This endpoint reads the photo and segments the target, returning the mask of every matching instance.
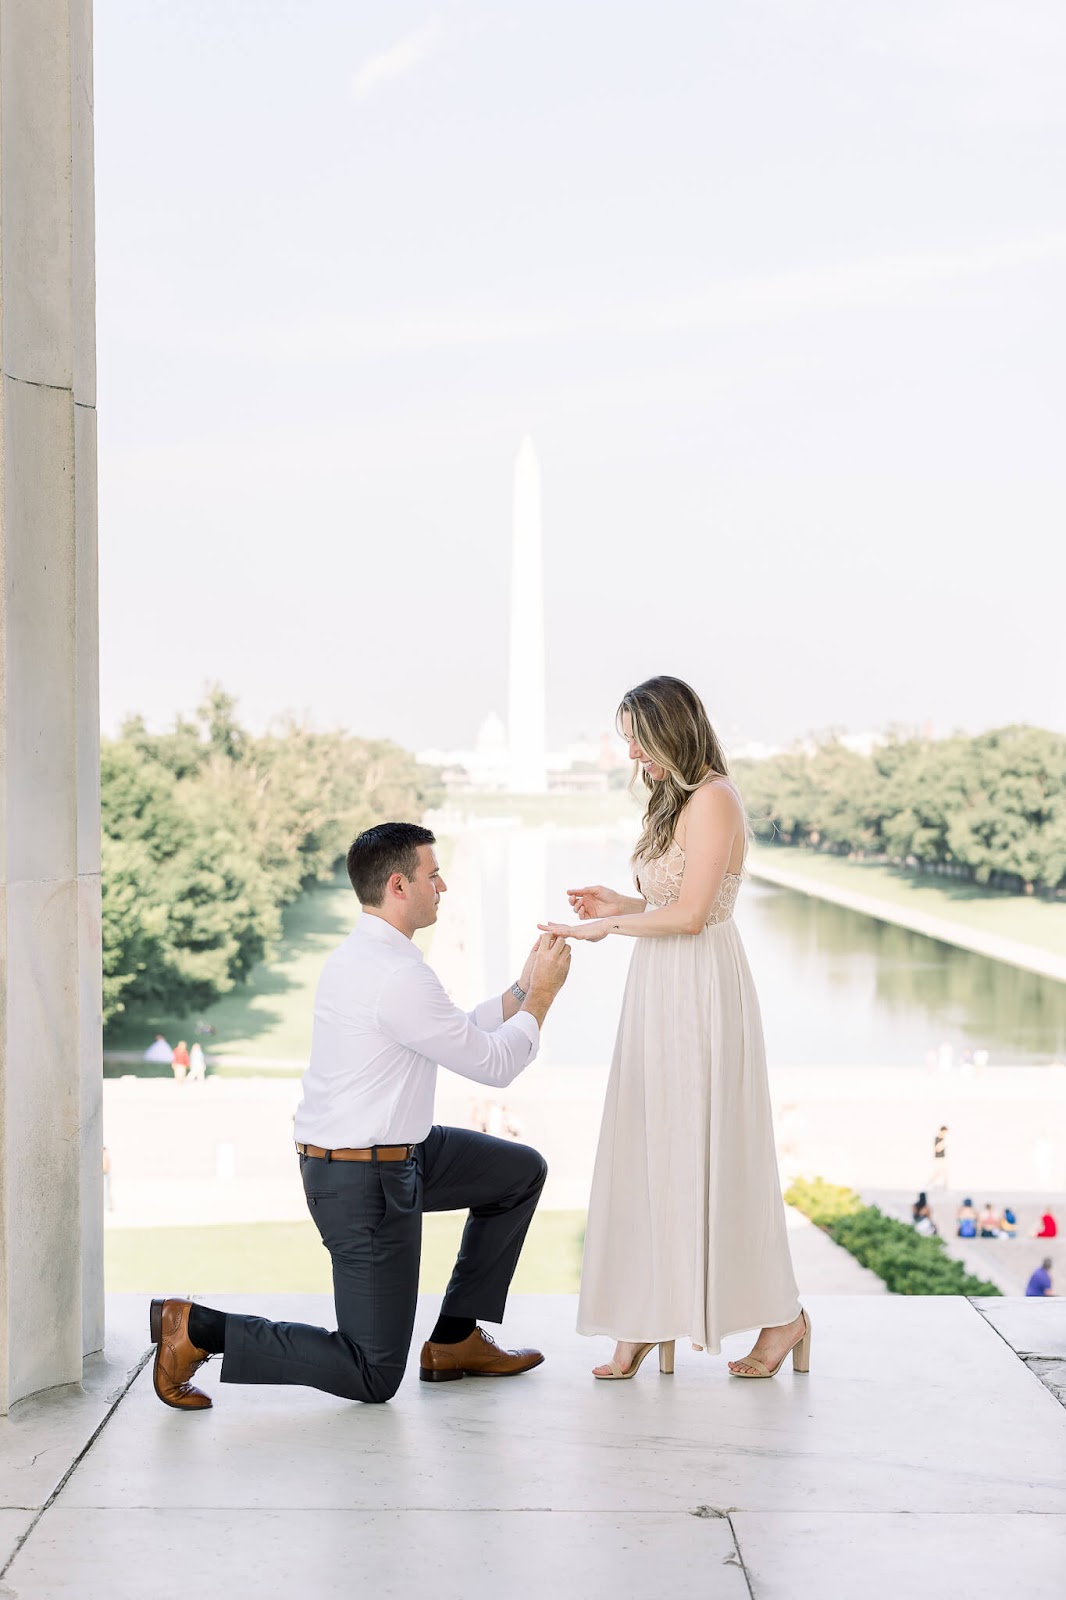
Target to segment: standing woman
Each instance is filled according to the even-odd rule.
[[[728,1364],[736,1377],[771,1377],[791,1350],[795,1371],[808,1370],[811,1324],[799,1305],[779,1186],[759,1003],[733,916],[748,840],[747,818],[701,700],[685,682],[662,675],[626,693],[617,716],[632,759],[641,763],[648,801],[634,859],[639,898],[596,886],[567,891],[580,923],[541,925],[568,938],[595,941],[614,934],[637,939],[627,981],[603,1116],[585,1242],[577,1331],[616,1339],[613,1360],[593,1370],[596,1378],[631,1378],[650,1349],[660,1346],[660,1370],[671,1372],[677,1336],[715,1354],[728,1333],[761,1328],[749,1357]]]

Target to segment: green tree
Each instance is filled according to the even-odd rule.
[[[783,844],[882,857],[898,863],[960,874],[974,881],[1031,893],[1066,894],[1066,737],[1035,728],[1010,727],[972,738],[959,736],[939,741],[895,739],[863,758],[832,739],[811,750],[791,750],[762,763],[738,763],[737,775],[750,810],[756,833]]]
[[[385,741],[365,741],[339,731],[321,734],[290,720],[261,738],[240,727],[233,698],[213,685],[194,719],[180,718],[168,734],[152,735],[139,717],[126,722],[119,739],[102,745],[104,1022],[128,1007],[151,1006],[181,1013],[203,1009],[242,980],[268,953],[280,930],[280,910],[314,880],[331,876],[355,833],[381,819],[416,820],[441,796],[437,782],[408,753]]]

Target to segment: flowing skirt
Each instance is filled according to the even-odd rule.
[[[722,1338],[732,1332],[787,1323],[800,1314],[777,1168],[761,1018],[755,988],[739,934],[731,918],[695,935],[637,939],[626,984],[594,1172],[585,1242],[577,1331],[629,1341],[657,1341],[685,1337],[715,1354]]]

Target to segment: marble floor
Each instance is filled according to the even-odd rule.
[[[169,1600],[173,1597],[431,1596],[436,1600],[704,1597],[717,1600],[899,1600],[900,1596],[996,1600],[1013,1591],[1030,1600],[1060,1600],[1066,1589],[1066,1417],[1058,1374],[1066,1373],[1066,1302],[908,1298],[862,1293],[812,1296],[812,1372],[764,1382],[731,1381],[722,1359],[679,1348],[676,1375],[662,1378],[650,1360],[630,1384],[595,1384],[587,1373],[606,1345],[573,1335],[574,1301],[566,1297],[515,1297],[503,1332],[510,1343],[539,1343],[548,1360],[517,1380],[424,1385],[416,1381],[417,1341],[409,1379],[387,1407],[360,1407],[306,1390],[220,1387],[216,1362],[204,1371],[216,1408],[190,1416],[164,1409],[153,1396],[146,1356],[147,1299],[119,1296],[111,1302],[109,1356],[88,1363],[84,1386],[27,1401],[0,1424],[0,1596],[5,1600]],[[329,1323],[330,1305],[320,1297],[278,1296],[217,1302],[226,1307]],[[419,1338],[433,1321],[436,1303],[420,1305]],[[738,1337],[724,1355],[744,1352]]]

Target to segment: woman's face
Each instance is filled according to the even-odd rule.
[[[631,760],[640,762],[647,777],[654,782],[662,781],[666,774],[664,768],[649,760],[634,736],[631,717],[628,711],[622,711],[621,724],[623,736],[628,742],[628,753]]]

